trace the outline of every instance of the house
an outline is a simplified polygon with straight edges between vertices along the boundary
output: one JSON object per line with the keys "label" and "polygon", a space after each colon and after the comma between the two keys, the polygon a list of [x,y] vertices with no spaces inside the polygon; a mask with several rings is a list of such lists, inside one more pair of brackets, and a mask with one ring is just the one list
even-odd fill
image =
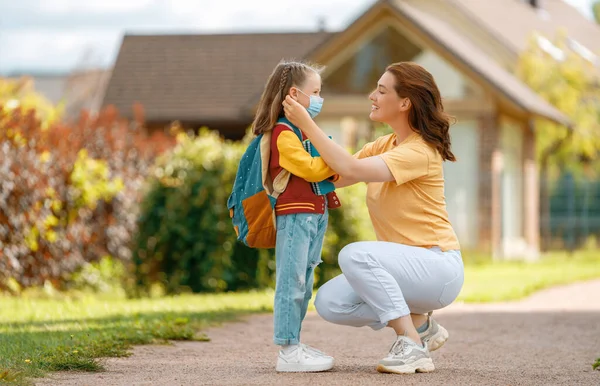
{"label": "house", "polygon": [[345,29],[338,32],[202,35],[125,36],[103,104],[114,104],[126,115],[131,115],[131,104],[139,101],[145,106],[149,127],[160,127],[174,120],[193,127],[204,125],[217,129],[228,138],[240,138],[248,126],[265,81],[275,64],[282,58],[301,58],[327,65],[323,75],[325,105],[317,120],[320,126],[341,143],[352,144],[368,135],[373,125],[368,119],[370,103],[366,97],[387,64],[400,61],[412,61],[422,64],[434,75],[444,98],[446,110],[458,119],[451,129],[453,148],[460,160],[445,165],[447,203],[449,215],[464,249],[492,252],[496,258],[535,257],[539,250],[539,187],[535,153],[534,119],[546,119],[568,126],[569,120],[513,75],[519,55],[526,47],[533,32],[537,30],[540,44],[549,44],[560,27],[566,27],[575,50],[590,53],[590,60],[597,60],[591,53],[600,51],[600,29],[561,0],[534,1],[506,0],[381,0],[376,2]]}

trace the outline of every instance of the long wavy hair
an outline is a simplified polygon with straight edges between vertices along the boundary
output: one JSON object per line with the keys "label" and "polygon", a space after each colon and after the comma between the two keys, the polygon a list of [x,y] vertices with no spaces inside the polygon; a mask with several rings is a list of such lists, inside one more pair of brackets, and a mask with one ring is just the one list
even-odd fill
{"label": "long wavy hair", "polygon": [[268,79],[259,102],[256,114],[252,126],[253,133],[257,135],[273,129],[279,117],[283,115],[283,108],[282,103],[292,86],[301,87],[311,71],[315,73],[320,74],[323,68],[319,66],[302,62],[294,61],[281,61],[275,68]]}
{"label": "long wavy hair", "polygon": [[420,134],[426,142],[437,149],[444,161],[457,161],[451,150],[451,140],[449,130],[450,125],[454,118],[444,112],[441,95],[437,85],[432,75],[420,65],[410,62],[400,62],[389,65],[385,70],[395,77],[395,91],[400,98],[410,98],[412,106],[409,112],[409,122],[412,128]]}

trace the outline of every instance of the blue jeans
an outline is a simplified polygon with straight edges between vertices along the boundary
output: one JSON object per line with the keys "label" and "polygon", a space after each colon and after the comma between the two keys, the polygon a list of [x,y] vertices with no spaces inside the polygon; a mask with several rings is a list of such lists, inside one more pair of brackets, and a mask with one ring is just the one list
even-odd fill
{"label": "blue jeans", "polygon": [[277,216],[276,261],[276,284],[274,306],[274,344],[281,345],[299,344],[301,327],[302,322],[306,314],[309,302],[312,296],[314,281],[314,269],[321,261],[321,255],[324,237],[328,221],[328,211],[323,214],[317,214],[303,213]]}

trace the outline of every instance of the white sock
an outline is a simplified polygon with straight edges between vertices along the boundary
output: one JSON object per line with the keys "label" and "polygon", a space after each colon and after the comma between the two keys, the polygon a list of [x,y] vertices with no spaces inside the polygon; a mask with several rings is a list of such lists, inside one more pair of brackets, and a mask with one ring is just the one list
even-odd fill
{"label": "white sock", "polygon": [[294,344],[292,345],[282,345],[281,348],[282,352],[286,355],[291,353],[295,351],[299,346],[300,345]]}

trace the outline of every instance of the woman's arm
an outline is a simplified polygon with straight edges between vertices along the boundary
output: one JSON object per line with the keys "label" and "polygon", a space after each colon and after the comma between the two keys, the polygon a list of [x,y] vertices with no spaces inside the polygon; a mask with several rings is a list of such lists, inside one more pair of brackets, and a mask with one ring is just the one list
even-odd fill
{"label": "woman's arm", "polygon": [[377,156],[359,159],[353,157],[341,146],[332,141],[316,124],[310,117],[306,109],[290,97],[286,97],[286,99],[283,103],[286,116],[294,125],[300,127],[318,151],[323,160],[345,180],[369,182],[382,182],[393,181],[394,177],[386,164],[381,157]]}
{"label": "woman's arm", "polygon": [[341,178],[334,182],[336,189],[347,187],[355,184],[361,182],[361,181],[340,177]]}

